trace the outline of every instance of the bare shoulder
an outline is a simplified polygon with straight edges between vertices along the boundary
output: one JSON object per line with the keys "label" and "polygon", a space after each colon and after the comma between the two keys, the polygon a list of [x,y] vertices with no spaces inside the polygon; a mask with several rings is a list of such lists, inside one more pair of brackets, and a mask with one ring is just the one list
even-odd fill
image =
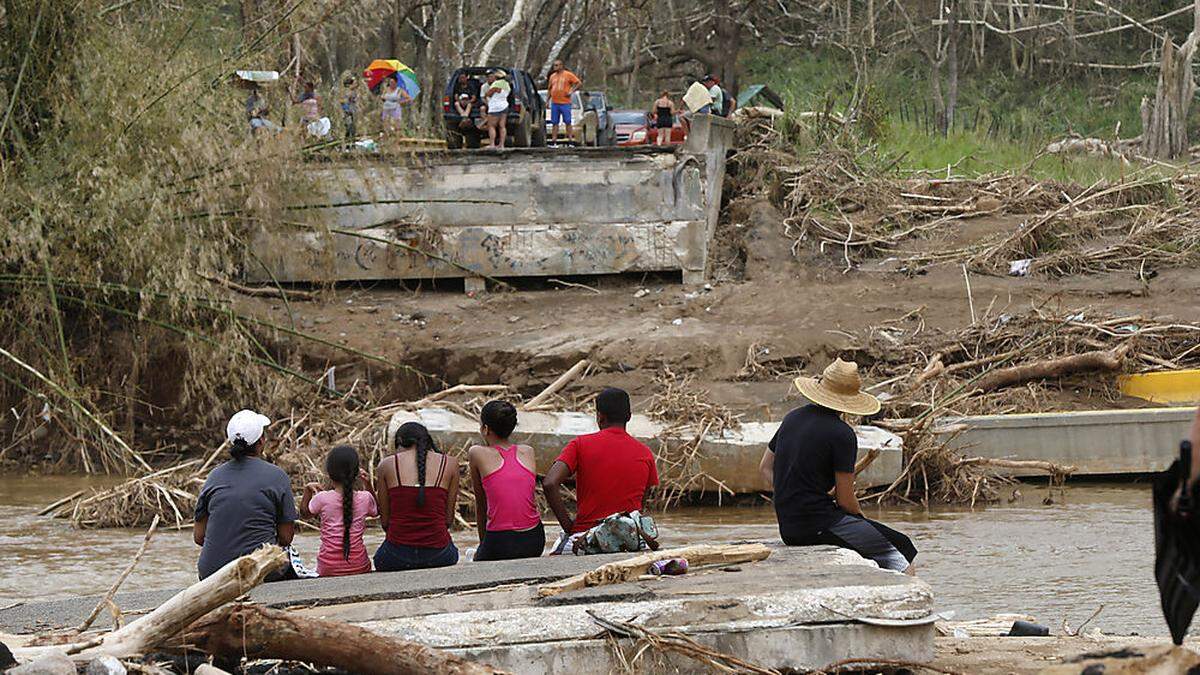
{"label": "bare shoulder", "polygon": [[375,468],[375,476],[386,475],[391,475],[393,472],[394,461],[391,455],[387,455],[378,462]]}

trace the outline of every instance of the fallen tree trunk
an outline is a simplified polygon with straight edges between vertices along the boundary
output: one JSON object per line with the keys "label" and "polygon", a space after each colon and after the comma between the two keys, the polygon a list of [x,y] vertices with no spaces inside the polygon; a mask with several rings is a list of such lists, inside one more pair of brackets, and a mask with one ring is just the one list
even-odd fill
{"label": "fallen tree trunk", "polygon": [[292,613],[251,604],[231,604],[209,614],[191,625],[182,636],[185,643],[176,647],[199,650],[214,656],[257,659],[279,659],[337,668],[345,671],[386,675],[414,675],[428,673],[440,673],[452,675],[487,675],[503,672],[421,644],[382,635],[354,625],[305,617]]}
{"label": "fallen tree trunk", "polygon": [[1037,379],[1047,379],[1077,372],[1097,370],[1113,371],[1119,369],[1128,347],[1123,346],[1113,350],[1095,351],[995,370],[976,382],[975,388],[985,392]]}
{"label": "fallen tree trunk", "polygon": [[586,359],[583,359],[578,362],[532,399],[522,405],[522,409],[527,410],[538,406],[543,403],[573,380],[589,366],[590,362]]}
{"label": "fallen tree trunk", "polygon": [[1060,465],[1052,462],[1040,460],[1014,460],[979,457],[960,459],[955,463],[956,467],[962,466],[977,465],[1016,470],[1033,470],[1042,471],[1054,476],[1068,476],[1076,471],[1078,467],[1071,465]]}
{"label": "fallen tree trunk", "polygon": [[266,576],[288,564],[288,555],[279,546],[265,545],[257,550],[226,565],[213,575],[181,591],[149,614],[113,632],[85,641],[72,644],[21,648],[13,651],[18,661],[30,661],[53,651],[64,651],[76,660],[89,660],[101,655],[109,655],[121,659],[148,652],[165,644],[176,637],[188,626],[214,609],[232,601],[260,584]]}
{"label": "fallen tree trunk", "polygon": [[642,554],[625,560],[609,563],[587,572],[540,586],[538,590],[539,597],[547,597],[578,589],[626,582],[646,573],[650,565],[656,561],[678,558],[685,558],[691,567],[716,563],[732,564],[762,560],[770,556],[770,549],[762,544],[737,544],[733,545],[697,545]]}

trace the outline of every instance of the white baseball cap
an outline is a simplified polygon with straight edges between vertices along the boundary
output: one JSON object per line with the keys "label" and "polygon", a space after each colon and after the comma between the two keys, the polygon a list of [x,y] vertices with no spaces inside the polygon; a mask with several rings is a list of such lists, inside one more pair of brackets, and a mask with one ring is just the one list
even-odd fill
{"label": "white baseball cap", "polygon": [[232,442],[240,438],[249,445],[253,445],[261,439],[267,426],[271,424],[271,420],[265,416],[251,410],[244,409],[236,413],[230,418],[226,428],[228,441]]}

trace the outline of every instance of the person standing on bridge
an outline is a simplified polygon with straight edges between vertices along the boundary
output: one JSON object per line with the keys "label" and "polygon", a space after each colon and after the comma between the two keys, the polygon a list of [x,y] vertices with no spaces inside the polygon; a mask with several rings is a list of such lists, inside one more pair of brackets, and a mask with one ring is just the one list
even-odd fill
{"label": "person standing on bridge", "polygon": [[551,108],[551,143],[558,143],[560,122],[565,123],[567,136],[571,137],[573,133],[572,104],[572,97],[582,84],[581,79],[572,72],[566,69],[563,61],[559,59],[553,62],[552,69],[548,79],[548,95]]}
{"label": "person standing on bridge", "polygon": [[487,84],[483,85],[484,95],[487,114],[486,123],[490,143],[493,148],[501,149],[505,146],[507,119],[511,86],[506,80],[506,72],[500,69],[496,69],[488,73]]}
{"label": "person standing on bridge", "polygon": [[[543,483],[546,498],[564,532],[555,547],[555,553],[572,552],[576,538],[614,515],[641,511],[647,491],[659,482],[654,455],[649,448],[628,433],[625,427],[631,418],[631,405],[628,393],[618,388],[605,388],[596,398],[596,418],[599,432],[577,437],[568,444],[546,474]],[[576,482],[577,514],[572,517],[563,500],[562,484],[573,476]]]}
{"label": "person standing on bridge", "polygon": [[855,363],[837,359],[817,378],[799,377],[794,380],[795,386],[811,403],[788,413],[762,456],[759,471],[774,490],[774,502],[781,539],[789,546],[830,545],[853,550],[884,568],[911,574],[917,551],[908,537],[864,516],[855,493],[857,437],[852,427],[842,419],[842,414],[863,416],[878,413],[881,403],[873,396],[861,391],[861,380]]}

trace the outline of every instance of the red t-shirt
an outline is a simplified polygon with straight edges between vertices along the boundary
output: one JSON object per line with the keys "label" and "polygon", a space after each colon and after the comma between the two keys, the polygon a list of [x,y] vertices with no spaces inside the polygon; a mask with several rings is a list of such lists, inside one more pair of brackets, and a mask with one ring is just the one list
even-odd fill
{"label": "red t-shirt", "polygon": [[618,512],[640,510],[646,488],[659,484],[654,455],[648,447],[635,439],[621,427],[610,427],[591,434],[577,437],[568,444],[557,459],[567,465],[575,476],[578,504],[573,533],[586,531],[608,516]]}

